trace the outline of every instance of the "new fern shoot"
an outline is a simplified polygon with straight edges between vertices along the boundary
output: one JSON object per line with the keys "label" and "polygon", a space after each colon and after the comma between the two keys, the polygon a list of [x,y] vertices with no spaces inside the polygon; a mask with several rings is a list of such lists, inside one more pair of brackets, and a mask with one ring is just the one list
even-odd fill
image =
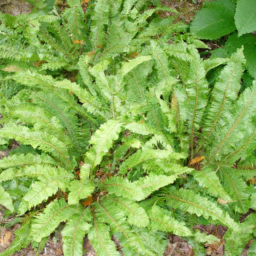
{"label": "new fern shoot", "polygon": [[[241,77],[244,71],[245,61],[242,49],[238,49],[230,58],[202,59],[196,48],[208,47],[194,37],[184,37],[187,28],[184,24],[174,23],[175,15],[170,17],[160,18],[158,14],[167,8],[160,7],[148,8],[152,3],[148,0],[95,0],[83,10],[78,0],[67,0],[69,7],[62,13],[48,12],[44,8],[26,16],[12,17],[2,14],[0,55],[1,61],[1,99],[0,111],[3,116],[0,132],[1,146],[13,139],[22,145],[0,161],[0,204],[23,218],[22,228],[17,231],[15,241],[1,256],[11,255],[33,242],[43,242],[62,222],[66,225],[62,231],[64,256],[83,256],[82,241],[86,235],[99,256],[120,255],[112,237],[119,241],[123,255],[164,255],[169,233],[182,236],[193,245],[195,255],[204,255],[204,243],[219,242],[217,237],[194,231],[193,226],[201,222],[226,226],[228,230],[225,235],[225,255],[238,256],[255,233],[255,213],[250,214],[242,223],[238,219],[251,208],[256,210],[254,185],[247,180],[255,175],[256,121],[256,82],[252,83],[247,89],[241,91]],[[213,85],[208,80],[208,74],[221,66],[221,70]],[[173,44],[167,43],[171,39]]]}

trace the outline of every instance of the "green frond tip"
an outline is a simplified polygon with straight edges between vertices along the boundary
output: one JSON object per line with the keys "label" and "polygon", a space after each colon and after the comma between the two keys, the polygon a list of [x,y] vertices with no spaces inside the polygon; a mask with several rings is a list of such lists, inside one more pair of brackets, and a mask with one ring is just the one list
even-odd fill
{"label": "green frond tip", "polygon": [[141,200],[146,198],[150,195],[155,191],[162,187],[166,186],[173,183],[177,178],[179,176],[175,175],[168,176],[166,175],[160,175],[150,174],[149,176],[143,177],[141,178],[137,181],[132,184],[134,184],[143,190],[143,198],[141,198]]}
{"label": "green frond tip", "polygon": [[68,205],[64,200],[65,199],[57,200],[57,199],[52,202],[45,208],[44,212],[37,216],[36,217],[34,221],[32,223],[31,234],[35,241],[40,242],[43,237],[46,237],[50,235],[57,227],[60,223],[61,222],[68,220],[73,214],[77,213],[78,209],[73,207],[73,206]]}
{"label": "green frond tip", "polygon": [[129,182],[126,178],[118,177],[112,177],[104,182],[104,185],[109,193],[112,194],[116,194],[114,195],[119,196],[133,200],[138,201],[143,199],[144,198],[144,194],[142,189],[138,186],[133,183]]}
{"label": "green frond tip", "polygon": [[131,71],[136,67],[142,63],[146,61],[148,61],[152,59],[152,57],[148,56],[139,56],[141,57],[137,57],[137,58],[123,64],[122,69],[121,67],[120,74],[122,78],[124,76]]}
{"label": "green frond tip", "polygon": [[3,205],[4,206],[11,211],[14,211],[14,207],[13,205],[11,196],[6,192],[4,188],[0,185],[0,205]]}
{"label": "green frond tip", "polygon": [[83,180],[77,181],[79,180],[74,180],[73,182],[72,180],[69,186],[69,190],[70,192],[68,196],[68,202],[70,205],[75,204],[77,204],[79,201],[80,200],[88,197],[94,191],[95,187],[94,183],[89,180],[81,181]]}
{"label": "green frond tip", "polygon": [[202,233],[199,231],[195,233],[194,236],[195,240],[199,242],[200,243],[210,243],[208,244],[218,243],[220,241],[216,236],[210,235],[205,234],[207,233]]}
{"label": "green frond tip", "polygon": [[212,166],[212,169],[211,166],[205,166],[199,171],[194,171],[191,173],[194,177],[199,183],[199,185],[205,188],[207,188],[207,193],[214,196],[214,197],[218,197],[226,201],[232,200],[231,199],[227,192],[226,192],[221,184],[219,179]]}
{"label": "green frond tip", "polygon": [[42,164],[48,164],[57,165],[57,162],[52,158],[48,155],[46,154],[38,155],[29,153],[25,155],[23,154],[15,154],[11,156],[6,157],[0,160],[0,168],[3,169],[12,167],[16,167],[29,165]]}
{"label": "green frond tip", "polygon": [[122,123],[116,120],[110,120],[108,121],[102,125],[100,127],[91,138],[90,143],[91,144],[93,145],[91,149],[86,153],[86,159],[88,159],[90,164],[94,167],[98,165],[101,161],[103,157],[108,151],[111,147],[113,142],[117,139],[118,139],[120,131],[121,131]]}
{"label": "green frond tip", "polygon": [[109,234],[109,229],[106,225],[102,224],[94,223],[94,227],[90,229],[88,236],[90,242],[93,246],[94,250],[96,251],[97,255],[104,256],[120,256],[120,253],[117,251],[116,246],[112,240]]}
{"label": "green frond tip", "polygon": [[[23,199],[28,202],[28,207],[30,208],[37,205],[45,200],[49,197],[56,193],[59,189],[65,190],[71,178],[73,178],[73,174],[61,168],[56,168],[49,166],[50,167],[44,166],[37,166],[36,171],[41,171],[40,175],[36,173],[34,174],[38,176],[39,177],[37,177],[39,181],[34,182],[31,186],[28,191],[24,196]],[[32,166],[31,168],[26,168],[25,173],[26,171],[27,170],[33,170]]]}
{"label": "green frond tip", "polygon": [[23,126],[19,126],[12,124],[11,124],[4,126],[5,127],[0,130],[0,137],[3,137],[17,140],[17,141],[21,142],[26,145],[30,145],[34,148],[38,148],[47,152],[51,154],[58,159],[64,160],[64,161],[67,165],[71,166],[71,163],[69,159],[69,155],[66,147],[64,143],[53,136],[53,135],[42,132],[36,132],[32,131],[28,128]]}
{"label": "green frond tip", "polygon": [[153,230],[157,230],[169,232],[172,232],[177,235],[182,236],[192,236],[192,232],[185,226],[185,223],[179,221],[173,218],[168,211],[158,206],[154,205],[151,210],[147,211],[150,221],[150,226]]}
{"label": "green frond tip", "polygon": [[201,196],[197,194],[191,190],[187,190],[183,189],[176,190],[172,188],[167,189],[164,190],[169,193],[164,195],[163,195],[167,202],[170,207],[179,208],[192,214],[196,214],[198,216],[203,216],[207,219],[211,217],[214,220],[220,221],[222,224],[235,231],[239,229],[239,225],[232,219],[228,213],[223,210],[216,204],[206,198]]}
{"label": "green frond tip", "polygon": [[128,221],[130,225],[134,225],[138,227],[144,227],[148,226],[149,222],[149,219],[146,212],[145,211],[138,203],[128,199],[120,197],[110,197],[106,198],[106,200],[113,204],[116,209],[120,209],[120,211],[123,211],[128,218]]}
{"label": "green frond tip", "polygon": [[73,256],[83,255],[83,240],[86,233],[88,233],[89,229],[91,228],[91,224],[88,224],[88,220],[85,215],[86,215],[85,211],[81,211],[81,214],[76,214],[74,215],[69,219],[62,232],[63,245],[63,249],[64,255]]}
{"label": "green frond tip", "polygon": [[166,150],[156,150],[145,148],[146,149],[139,150],[131,156],[124,162],[122,164],[120,168],[119,174],[124,174],[128,171],[127,170],[132,168],[135,166],[147,161],[147,160],[154,159],[160,159],[167,158],[170,156],[171,152]]}

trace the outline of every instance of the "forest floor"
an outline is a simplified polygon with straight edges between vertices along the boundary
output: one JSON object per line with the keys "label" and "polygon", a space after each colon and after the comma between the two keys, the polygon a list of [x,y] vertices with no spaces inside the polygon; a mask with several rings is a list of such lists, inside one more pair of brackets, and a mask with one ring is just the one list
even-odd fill
{"label": "forest floor", "polygon": [[[47,241],[44,247],[39,251],[31,245],[27,248],[22,250],[19,252],[14,254],[13,256],[35,256],[39,255],[52,256],[63,256],[61,232],[58,229]],[[174,8],[179,12],[178,20],[181,20],[188,24],[193,18],[197,11],[201,9],[203,3],[210,0],[162,0],[162,5]],[[9,224],[14,220],[14,216],[4,219],[4,211],[0,210],[0,254],[10,246],[15,237],[14,231],[20,228],[20,224],[18,223],[11,226]],[[215,244],[204,244],[208,255],[224,255],[224,242],[222,239],[226,231],[225,227],[221,226],[207,225],[209,226],[197,225],[194,228],[216,236],[220,239],[220,242]],[[169,241],[164,256],[193,256],[194,252],[191,246],[185,241],[181,237],[170,235],[168,241]],[[32,10],[32,6],[22,0],[0,0],[0,12],[8,13],[12,15],[17,15],[21,13],[27,13]],[[83,247],[84,251],[84,256],[95,256],[95,253],[90,243],[87,238],[85,238]],[[13,148],[6,151],[0,151],[0,159],[8,155],[10,151],[19,145],[14,143]],[[246,248],[241,256],[247,256],[247,250]],[[163,16],[168,16],[172,14],[166,12]],[[6,1],[6,4],[1,4],[1,1]]]}

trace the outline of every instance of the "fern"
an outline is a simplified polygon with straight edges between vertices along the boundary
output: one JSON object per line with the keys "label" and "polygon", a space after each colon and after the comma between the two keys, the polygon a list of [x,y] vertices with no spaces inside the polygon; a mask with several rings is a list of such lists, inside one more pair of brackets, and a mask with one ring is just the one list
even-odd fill
{"label": "fern", "polygon": [[[0,56],[3,67],[0,72],[2,100],[0,106],[2,116],[0,134],[1,145],[8,147],[12,140],[18,141],[22,147],[11,152],[9,156],[0,160],[1,204],[13,213],[22,215],[23,225],[10,248],[2,255],[11,255],[33,241],[39,242],[48,237],[62,222],[63,249],[64,255],[82,255],[83,237],[88,237],[97,255],[164,255],[169,233],[180,235],[195,245],[218,241],[214,237],[194,232],[193,225],[201,220],[210,223],[227,226],[225,255],[240,255],[247,242],[253,237],[254,227],[252,216],[242,223],[237,220],[251,208],[255,208],[253,187],[247,179],[255,176],[256,165],[255,156],[256,141],[255,112],[256,86],[254,81],[245,90],[241,83],[245,65],[243,49],[239,49],[230,57],[203,60],[196,47],[207,47],[195,37],[179,34],[186,33],[186,26],[173,23],[174,17],[160,18],[158,13],[167,9],[160,7],[148,8],[152,1],[121,0],[115,1],[95,0],[83,10],[78,0],[69,0],[67,9],[57,17],[56,12],[48,13],[51,4],[37,2],[36,7],[42,10],[36,15],[14,18],[15,24],[24,23],[24,36],[15,25],[10,26],[9,17],[4,15],[1,30],[8,34],[6,39],[0,35]],[[219,71],[219,77],[212,82],[211,74]],[[242,243],[239,236],[245,230]],[[120,248],[113,242],[118,241]],[[166,43],[171,39],[173,44]]]}

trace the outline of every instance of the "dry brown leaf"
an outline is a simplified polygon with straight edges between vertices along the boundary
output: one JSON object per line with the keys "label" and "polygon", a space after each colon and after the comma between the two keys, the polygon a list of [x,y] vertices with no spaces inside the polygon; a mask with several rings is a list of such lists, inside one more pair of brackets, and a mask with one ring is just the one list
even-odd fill
{"label": "dry brown leaf", "polygon": [[81,5],[82,5],[91,1],[92,0],[86,0],[82,1]]}
{"label": "dry brown leaf", "polygon": [[81,40],[73,40],[73,43],[77,44],[81,44],[85,41]]}
{"label": "dry brown leaf", "polygon": [[196,157],[190,160],[189,165],[190,166],[191,166],[203,161],[205,158],[204,156],[199,156],[197,157]]}
{"label": "dry brown leaf", "polygon": [[93,199],[92,196],[90,196],[83,202],[82,203],[84,207],[85,207],[92,204],[93,203]]}
{"label": "dry brown leaf", "polygon": [[9,241],[11,237],[11,232],[9,231],[5,231],[4,235],[1,236],[0,243],[1,245],[5,246],[9,244]]}
{"label": "dry brown leaf", "polygon": [[22,71],[22,69],[18,67],[11,65],[9,66],[4,68],[1,70],[8,72],[15,72]]}
{"label": "dry brown leaf", "polygon": [[230,201],[226,201],[220,198],[218,198],[217,202],[223,205],[228,203]]}
{"label": "dry brown leaf", "polygon": [[61,248],[57,248],[56,251],[56,255],[59,256],[63,255],[63,252]]}

